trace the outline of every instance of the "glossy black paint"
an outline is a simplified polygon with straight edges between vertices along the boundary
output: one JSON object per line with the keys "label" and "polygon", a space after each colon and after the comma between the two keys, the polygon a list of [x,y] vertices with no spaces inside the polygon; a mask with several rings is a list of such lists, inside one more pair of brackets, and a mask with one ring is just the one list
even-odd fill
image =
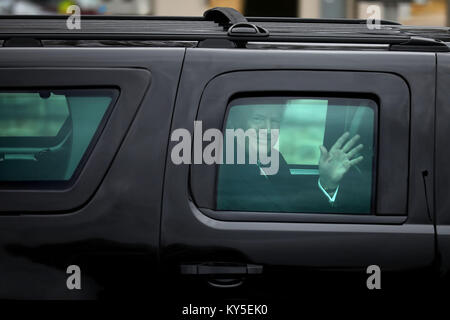
{"label": "glossy black paint", "polygon": [[450,56],[443,54],[437,54],[437,67],[436,116],[436,131],[435,135],[436,139],[435,146],[436,156],[435,161],[436,178],[435,183],[436,191],[435,202],[436,210],[433,215],[436,222],[437,240],[442,271],[448,274],[450,271],[450,199],[449,195],[450,185],[450,168],[449,164],[450,154],[449,147],[450,128],[449,124],[450,118],[450,92],[449,88],[450,84]]}
{"label": "glossy black paint", "polygon": [[[193,121],[199,117],[198,108],[207,85],[222,75],[230,72],[260,70],[307,70],[313,74],[323,71],[389,73],[403,79],[409,88],[410,96],[410,130],[407,220],[400,225],[378,224],[366,224],[360,221],[339,223],[297,222],[286,223],[268,222],[244,222],[222,221],[209,217],[200,211],[192,201],[189,187],[189,168],[168,163],[166,172],[162,224],[162,257],[168,264],[223,261],[259,264],[269,266],[280,266],[332,268],[361,268],[375,263],[385,270],[396,270],[429,267],[434,261],[434,228],[428,217],[422,173],[425,169],[429,170],[427,186],[429,196],[433,196],[433,155],[435,54],[417,53],[311,51],[188,49],[182,75],[177,102],[172,129],[188,127],[193,130]],[[396,170],[401,163],[393,165],[386,154],[379,153],[380,170]],[[313,87],[308,87],[308,91],[321,91],[322,84],[329,89],[334,83],[333,78],[325,77]],[[364,84],[354,86],[354,91],[370,93],[373,89],[364,89]],[[398,123],[399,128],[407,125],[408,116]],[[274,77],[274,86],[282,79]],[[389,182],[390,176],[378,177]],[[383,99],[391,98],[388,93]],[[221,108],[213,104],[211,108]]]}
{"label": "glossy black paint", "polygon": [[[435,179],[434,134],[437,121],[437,147],[446,145],[447,130],[448,74],[449,59],[446,53],[437,55],[440,68],[436,69],[436,54],[395,52],[219,49],[182,48],[0,48],[0,82],[3,86],[20,85],[57,84],[67,86],[113,85],[126,90],[130,97],[117,104],[81,175],[74,185],[84,197],[63,196],[64,191],[0,191],[0,298],[21,299],[147,298],[162,273],[175,280],[163,284],[169,292],[177,283],[180,264],[212,262],[252,263],[264,266],[264,275],[245,284],[243,294],[258,293],[261,288],[282,286],[292,279],[285,274],[286,270],[303,276],[305,270],[362,270],[370,264],[379,264],[383,270],[407,271],[431,267],[435,261],[435,231],[427,211],[427,200],[431,214],[436,208],[439,221],[441,255],[448,257],[446,192],[448,179],[445,150],[437,153],[436,164],[443,177]],[[404,135],[398,140],[389,133],[392,145],[379,152],[379,172],[392,173],[378,177],[378,186],[398,185],[400,189],[379,189],[377,193],[403,203],[394,213],[404,215],[367,217],[342,217],[306,215],[294,222],[259,221],[253,214],[247,222],[222,219],[196,206],[190,188],[190,167],[186,165],[175,166],[170,159],[170,131],[179,128],[192,129],[206,88],[211,81],[226,74],[245,72],[251,77],[265,70],[280,72],[309,72],[315,79],[307,90],[322,92],[325,85],[330,91],[337,79],[320,74],[347,74],[353,92],[373,93],[384,84],[378,82],[372,87],[364,81],[364,75],[382,74],[393,81],[390,88],[378,91],[382,101],[388,101],[401,90],[407,96],[397,101],[408,104],[409,114],[390,118],[391,110],[382,108],[380,119],[389,119],[403,131],[408,127],[407,148]],[[83,271],[82,291],[69,291],[66,287],[66,267],[77,263]],[[387,152],[397,145],[409,157],[393,165]],[[224,100],[210,101],[213,109],[225,110]],[[4,72],[17,69],[9,82]],[[274,86],[278,85],[280,77],[274,76]],[[437,101],[435,101],[436,71],[437,75]],[[212,120],[221,122],[222,114]],[[402,168],[409,174],[398,175]],[[192,294],[188,283],[186,294]],[[270,90],[270,80],[264,89]],[[212,292],[203,288],[206,296]],[[424,181],[423,171],[429,173]]]}
{"label": "glossy black paint", "polygon": [[[71,212],[60,214],[36,208],[40,214],[16,211],[14,215],[0,215],[0,298],[17,299],[70,299],[116,297],[135,297],[148,288],[149,283],[153,283],[158,261],[159,233],[163,179],[171,118],[184,52],[182,48],[162,49],[158,48],[144,49],[68,49],[58,48],[20,49],[2,48],[0,52],[0,73],[6,68],[20,68],[28,70],[31,78],[24,78],[20,80],[24,86],[34,81],[31,76],[36,73],[39,78],[45,77],[37,68],[51,68],[49,75],[71,69],[76,71],[66,73],[69,78],[60,80],[66,85],[98,82],[119,85],[129,88],[129,98],[116,106],[117,116],[110,119],[108,123],[109,130],[104,131],[77,184],[83,190],[87,190],[91,177],[85,177],[88,172],[94,170],[94,174],[101,174],[100,183],[90,190],[88,202]],[[82,290],[69,291],[66,286],[66,268],[71,264],[78,264],[82,271]],[[110,164],[100,168],[95,167],[96,157],[112,157]],[[139,77],[126,77],[119,79],[111,75],[120,73],[122,69],[132,70],[130,74],[137,73]],[[51,201],[41,205],[46,208],[57,204]],[[28,196],[22,195],[23,206],[27,206]],[[47,76],[46,83],[54,83],[55,79]],[[148,88],[143,83],[148,83],[150,73],[152,81]],[[73,73],[78,74],[75,79],[70,77]]]}

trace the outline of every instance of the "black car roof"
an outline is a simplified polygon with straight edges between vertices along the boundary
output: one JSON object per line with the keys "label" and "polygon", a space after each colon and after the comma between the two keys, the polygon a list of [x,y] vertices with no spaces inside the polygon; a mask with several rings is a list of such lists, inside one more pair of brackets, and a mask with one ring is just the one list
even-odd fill
{"label": "black car roof", "polygon": [[[184,41],[224,40],[239,43],[250,41],[280,42],[345,43],[388,44],[407,49],[416,49],[428,51],[448,51],[449,47],[444,42],[450,42],[450,27],[430,27],[404,26],[394,22],[381,20],[379,28],[369,29],[365,20],[345,19],[317,19],[245,17],[237,15],[234,10],[226,8],[216,8],[206,12],[204,17],[165,17],[143,16],[82,16],[81,30],[68,30],[66,23],[69,16],[60,15],[42,16],[0,16],[0,40],[6,40],[17,38],[30,38],[40,40],[172,40]],[[224,9],[231,10],[234,16],[223,14]]]}

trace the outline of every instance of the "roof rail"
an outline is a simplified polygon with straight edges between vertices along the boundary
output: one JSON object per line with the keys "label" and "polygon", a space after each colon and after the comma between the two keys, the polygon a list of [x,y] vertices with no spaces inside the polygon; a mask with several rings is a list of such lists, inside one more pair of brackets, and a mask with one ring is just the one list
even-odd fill
{"label": "roof rail", "polygon": [[6,40],[2,45],[12,47],[45,45],[45,41],[183,41],[195,41],[199,47],[234,48],[244,48],[248,42],[256,41],[260,42],[323,43],[385,44],[390,46],[390,50],[413,51],[450,51],[450,28],[440,27],[418,27],[404,26],[388,21],[381,21],[380,29],[368,30],[365,20],[329,19],[274,18],[262,17],[245,17],[235,9],[218,7],[206,11],[203,17],[167,17],[145,16],[91,16],[87,15],[82,17],[82,30],[68,30],[66,25],[67,15],[41,16],[0,16],[0,40]]}
{"label": "roof rail", "polygon": [[241,23],[248,23],[247,19],[238,11],[232,8],[224,7],[215,7],[204,12],[204,18],[209,21],[213,21],[227,28],[234,24]]}
{"label": "roof rail", "polygon": [[[253,21],[264,22],[297,23],[315,23],[322,24],[326,23],[331,24],[345,24],[350,25],[348,24],[367,25],[367,19],[362,19],[340,18],[308,18],[286,17],[246,17],[249,22],[255,22]],[[380,25],[387,25],[398,26],[402,25],[401,23],[389,20],[384,20],[382,19],[379,21]]]}
{"label": "roof rail", "polygon": [[443,41],[430,38],[423,37],[417,36],[411,36],[409,40],[405,42],[396,44],[390,44],[390,51],[405,51],[438,52],[449,52],[450,50],[449,46],[444,43]]}
{"label": "roof rail", "polygon": [[215,40],[207,39],[199,42],[198,47],[237,47],[244,48],[248,40],[243,40],[242,37],[251,38],[260,38],[269,36],[269,31],[253,23],[248,22],[246,18],[238,11],[232,8],[222,7],[215,7],[205,12],[204,15],[205,20],[212,21],[224,27],[224,29],[227,33],[229,39],[219,40]]}

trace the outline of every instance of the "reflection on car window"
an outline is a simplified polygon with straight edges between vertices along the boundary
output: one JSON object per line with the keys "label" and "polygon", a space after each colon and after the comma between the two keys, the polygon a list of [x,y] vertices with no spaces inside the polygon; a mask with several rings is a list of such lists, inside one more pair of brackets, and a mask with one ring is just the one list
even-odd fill
{"label": "reflection on car window", "polygon": [[[247,138],[244,146],[237,138],[232,148],[238,148],[241,143],[248,154],[253,150],[268,150],[268,153],[279,152],[278,172],[274,174],[264,174],[266,167],[259,161],[252,163],[248,161],[242,164],[228,162],[220,165],[217,180],[217,210],[232,211],[294,212],[315,213],[373,213],[374,158],[376,109],[376,103],[369,99],[324,98],[311,97],[297,98],[275,97],[257,97],[253,98],[240,98],[230,102],[225,129],[259,130],[264,129],[269,133],[266,138],[256,135],[256,139]],[[269,132],[278,130],[278,137],[271,136]]]}
{"label": "reflection on car window", "polygon": [[42,90],[31,92],[0,92],[0,182],[51,181],[65,181],[70,180],[89,146],[108,108],[116,95],[116,90]]}

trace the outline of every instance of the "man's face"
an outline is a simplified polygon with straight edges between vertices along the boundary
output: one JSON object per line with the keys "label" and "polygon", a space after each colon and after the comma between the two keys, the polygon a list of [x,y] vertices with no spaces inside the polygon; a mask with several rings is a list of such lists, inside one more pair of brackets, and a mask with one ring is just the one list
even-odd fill
{"label": "man's face", "polygon": [[[257,134],[257,141],[256,145],[250,145],[249,147],[255,150],[259,149],[263,147],[270,152],[271,148],[275,145],[277,141],[271,141],[271,130],[275,129],[280,130],[280,124],[283,112],[281,107],[273,106],[259,106],[251,109],[247,117],[247,129],[254,129]],[[258,130],[265,129],[267,130],[267,135],[260,135]]]}

